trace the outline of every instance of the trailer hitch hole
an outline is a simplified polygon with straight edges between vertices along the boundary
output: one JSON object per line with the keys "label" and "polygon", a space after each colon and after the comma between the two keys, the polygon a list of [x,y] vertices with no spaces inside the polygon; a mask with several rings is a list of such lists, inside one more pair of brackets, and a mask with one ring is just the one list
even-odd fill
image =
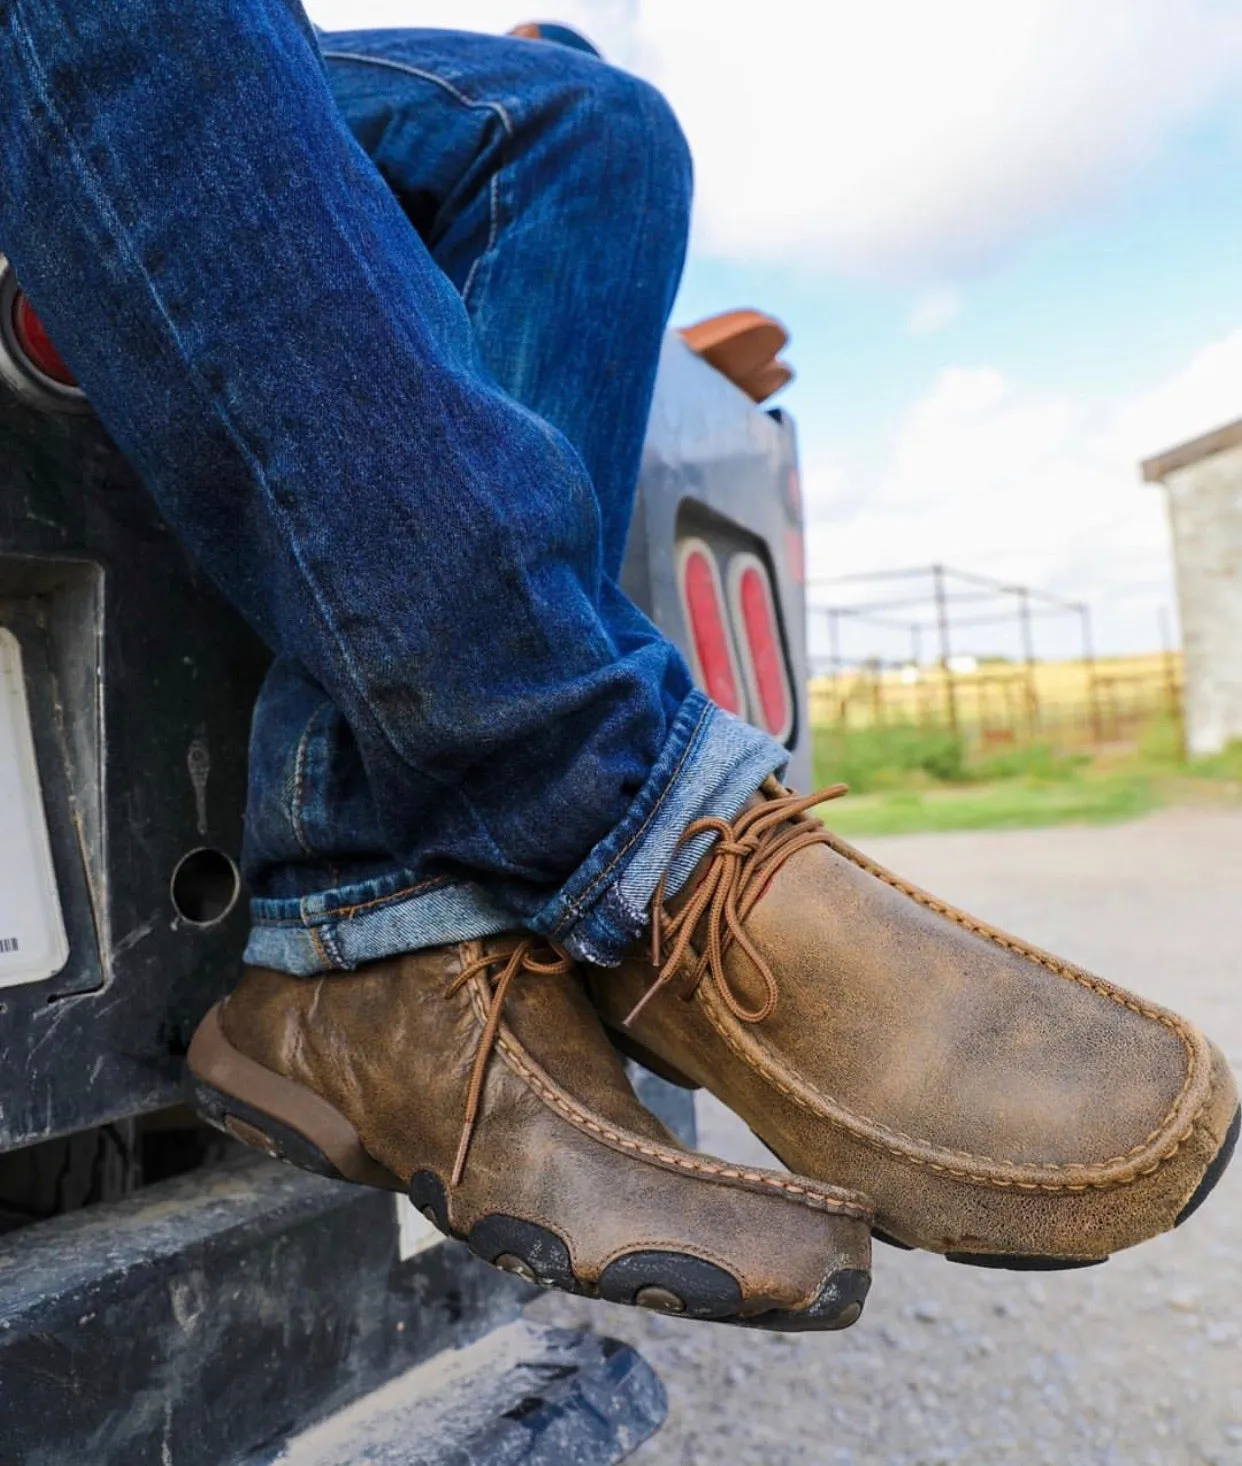
{"label": "trailer hitch hole", "polygon": [[241,881],[237,867],[230,857],[217,849],[204,847],[190,852],[181,859],[172,875],[171,898],[178,915],[187,923],[198,926],[211,926],[225,919],[232,911],[240,895]]}

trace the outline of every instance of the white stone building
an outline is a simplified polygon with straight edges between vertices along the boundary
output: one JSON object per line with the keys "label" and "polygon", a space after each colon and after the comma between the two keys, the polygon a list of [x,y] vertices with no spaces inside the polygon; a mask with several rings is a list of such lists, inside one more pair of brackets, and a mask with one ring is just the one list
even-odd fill
{"label": "white stone building", "polygon": [[1242,424],[1242,419],[1143,462],[1143,479],[1162,484],[1166,491],[1172,534],[1185,667],[1185,713],[1187,749],[1193,756],[1218,752],[1232,740],[1242,740]]}

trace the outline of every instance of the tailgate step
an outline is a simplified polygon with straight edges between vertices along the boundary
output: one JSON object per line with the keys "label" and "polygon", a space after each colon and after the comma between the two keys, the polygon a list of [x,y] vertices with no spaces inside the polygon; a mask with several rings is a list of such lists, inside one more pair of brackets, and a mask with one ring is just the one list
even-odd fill
{"label": "tailgate step", "polygon": [[511,1466],[608,1466],[625,1458],[661,1425],[667,1408],[663,1386],[644,1360],[630,1346],[597,1335],[518,1321],[499,1329],[467,1347],[441,1355],[401,1375],[270,1453],[248,1459],[246,1466]]}

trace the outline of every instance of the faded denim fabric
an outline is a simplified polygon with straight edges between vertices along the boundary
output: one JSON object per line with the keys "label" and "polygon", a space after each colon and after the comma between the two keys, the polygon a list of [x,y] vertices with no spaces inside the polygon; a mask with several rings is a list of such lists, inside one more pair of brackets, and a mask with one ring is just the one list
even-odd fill
{"label": "faded denim fabric", "polygon": [[524,923],[596,961],[613,962],[643,924],[645,906],[687,823],[705,813],[732,815],[787,755],[778,744],[713,707],[693,686],[679,653],[616,588],[658,352],[682,263],[690,195],[690,160],[674,118],[653,89],[585,54],[543,43],[440,32],[347,33],[316,38],[297,4],[271,0],[0,0],[0,244],[107,427],[184,541],[276,653],[254,720],[245,866],[255,916],[248,960],[308,975]]}

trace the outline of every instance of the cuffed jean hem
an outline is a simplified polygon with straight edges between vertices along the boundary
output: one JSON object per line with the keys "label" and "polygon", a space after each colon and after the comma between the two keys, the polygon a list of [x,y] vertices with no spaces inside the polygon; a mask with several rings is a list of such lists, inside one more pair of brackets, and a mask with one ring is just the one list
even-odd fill
{"label": "cuffed jean hem", "polygon": [[680,889],[711,842],[706,834],[682,845],[683,833],[694,820],[710,815],[732,820],[769,775],[784,771],[789,752],[768,735],[716,707],[701,693],[693,692],[684,703],[651,774],[623,820],[594,850],[566,885],[527,923],[532,929],[558,941],[579,958],[603,966],[616,965],[648,922],[650,901],[663,874],[668,895]]}
{"label": "cuffed jean hem", "polygon": [[426,881],[412,886],[406,873],[398,872],[389,877],[289,901],[259,900],[251,901],[252,927],[244,958],[246,964],[274,969],[297,976],[313,976],[336,970],[350,970],[366,963],[420,949],[502,933],[521,925],[511,910],[492,899],[484,888],[471,882]]}
{"label": "cuffed jean hem", "polygon": [[579,958],[601,965],[615,965],[647,923],[651,898],[662,874],[670,895],[682,886],[710,840],[705,836],[681,846],[682,834],[693,821],[708,814],[732,820],[768,775],[784,770],[788,751],[765,734],[717,708],[699,692],[693,692],[681,708],[653,770],[623,819],[548,903],[525,921],[476,882],[428,881],[413,885],[403,872],[295,900],[257,899],[251,902],[252,928],[244,961],[299,976],[315,976],[423,948],[484,937],[524,926],[559,942]]}

